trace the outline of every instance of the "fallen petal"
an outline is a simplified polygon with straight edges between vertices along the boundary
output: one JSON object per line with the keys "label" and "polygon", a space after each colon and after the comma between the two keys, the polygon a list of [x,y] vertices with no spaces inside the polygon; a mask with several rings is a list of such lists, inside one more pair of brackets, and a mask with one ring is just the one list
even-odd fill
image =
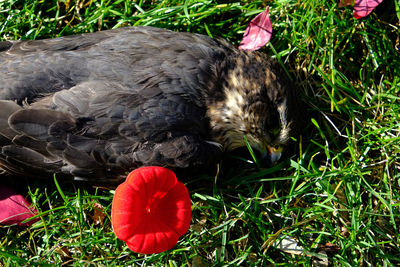
{"label": "fallen petal", "polygon": [[29,221],[25,223],[21,223],[25,220],[32,217],[38,213],[32,206],[22,195],[18,194],[13,190],[9,188],[4,186],[0,186],[0,224],[9,225],[29,226],[33,224],[38,219]]}
{"label": "fallen petal", "polygon": [[257,15],[249,24],[245,32],[242,40],[239,46],[239,49],[244,50],[250,50],[252,51],[257,50],[266,45],[271,38],[272,34],[272,25],[269,16],[268,12],[270,11],[268,6],[265,11]]}
{"label": "fallen petal", "polygon": [[379,5],[383,0],[355,0],[353,15],[354,15],[354,18],[359,19],[364,17],[370,14],[375,8],[375,7]]}

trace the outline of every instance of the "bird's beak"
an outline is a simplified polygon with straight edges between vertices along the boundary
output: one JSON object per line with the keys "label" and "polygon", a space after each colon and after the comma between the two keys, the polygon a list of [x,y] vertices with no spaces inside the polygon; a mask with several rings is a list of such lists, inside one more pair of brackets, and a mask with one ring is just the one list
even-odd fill
{"label": "bird's beak", "polygon": [[282,146],[268,146],[267,144],[267,150],[263,156],[264,161],[270,166],[274,165],[280,158],[282,154],[283,148]]}

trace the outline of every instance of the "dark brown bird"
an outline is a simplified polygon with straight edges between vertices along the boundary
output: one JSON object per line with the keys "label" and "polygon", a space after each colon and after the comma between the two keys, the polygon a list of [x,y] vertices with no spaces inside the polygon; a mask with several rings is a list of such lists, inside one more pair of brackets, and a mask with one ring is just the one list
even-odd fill
{"label": "dark brown bird", "polygon": [[261,53],[239,50],[223,40],[215,40],[199,34],[178,33],[167,30],[148,27],[132,27],[46,40],[0,42],[0,167],[8,173],[42,177],[54,174],[92,181],[124,179],[127,172],[144,165],[161,165],[175,170],[184,169],[196,171],[208,168],[216,164],[222,152],[245,146],[245,136],[252,147],[260,152],[267,160],[274,161],[279,158],[281,148],[289,139],[293,122],[291,110],[292,90],[277,64]]}

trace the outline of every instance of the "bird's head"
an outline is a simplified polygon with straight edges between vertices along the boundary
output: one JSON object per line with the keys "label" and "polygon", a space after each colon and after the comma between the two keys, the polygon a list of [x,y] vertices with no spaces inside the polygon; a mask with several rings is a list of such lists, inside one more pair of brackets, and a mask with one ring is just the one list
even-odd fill
{"label": "bird's head", "polygon": [[251,147],[261,153],[264,162],[269,165],[279,159],[283,149],[290,137],[293,125],[291,114],[292,93],[291,88],[287,85],[288,79],[281,69],[279,65],[266,56],[257,52],[239,51],[238,55],[231,59],[224,72],[221,87],[223,92],[221,100],[210,106],[208,113],[210,120],[214,139],[224,146],[225,150],[229,151],[246,145],[246,140]]}

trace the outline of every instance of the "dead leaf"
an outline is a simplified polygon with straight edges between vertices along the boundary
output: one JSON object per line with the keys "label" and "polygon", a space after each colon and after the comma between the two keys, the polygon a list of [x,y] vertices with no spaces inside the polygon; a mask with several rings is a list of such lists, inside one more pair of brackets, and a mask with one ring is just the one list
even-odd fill
{"label": "dead leaf", "polygon": [[322,256],[319,257],[313,257],[312,262],[312,266],[315,267],[327,267],[329,266],[329,262],[328,257],[326,253],[327,252],[322,252],[318,254]]}
{"label": "dead leaf", "polygon": [[339,5],[338,5],[340,8],[346,6],[353,6],[354,4],[354,0],[340,0],[339,3]]}
{"label": "dead leaf", "polygon": [[106,214],[104,212],[104,208],[101,204],[97,203],[95,203],[93,207],[93,213],[92,217],[94,225],[101,225],[102,227]]}
{"label": "dead leaf", "polygon": [[191,229],[197,233],[199,233],[200,234],[203,228],[207,221],[207,217],[203,216],[204,217],[201,217],[199,221],[191,226]]}
{"label": "dead leaf", "polygon": [[194,267],[204,267],[206,266],[203,261],[202,259],[203,258],[197,255],[193,257],[191,266]]}
{"label": "dead leaf", "polygon": [[324,245],[320,246],[319,249],[320,251],[324,251],[329,254],[336,254],[339,250],[340,252],[340,248],[337,244],[333,244],[329,242]]}
{"label": "dead leaf", "polygon": [[297,240],[289,236],[285,236],[282,240],[276,240],[273,244],[273,246],[287,253],[293,254],[300,255],[304,253],[304,248],[300,245],[299,245]]}

